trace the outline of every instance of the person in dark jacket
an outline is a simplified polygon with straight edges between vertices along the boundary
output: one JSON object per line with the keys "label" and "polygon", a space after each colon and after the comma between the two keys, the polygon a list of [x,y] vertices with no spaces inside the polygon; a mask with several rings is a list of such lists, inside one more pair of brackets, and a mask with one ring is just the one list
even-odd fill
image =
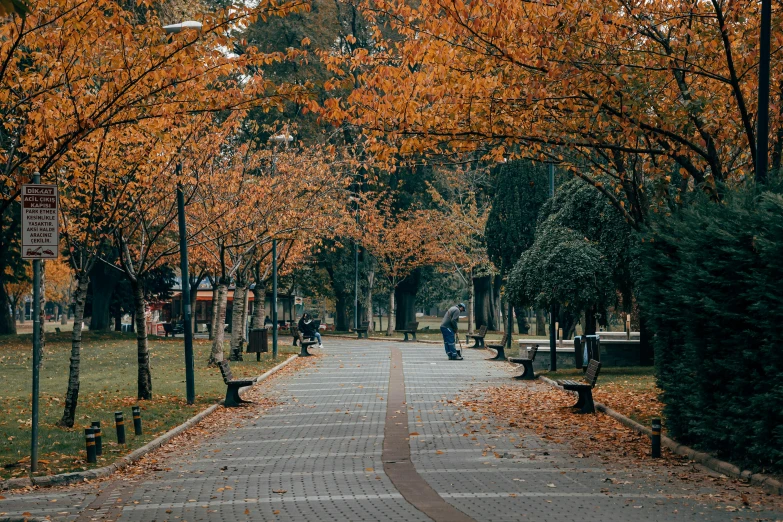
{"label": "person in dark jacket", "polygon": [[300,319],[298,323],[298,329],[302,334],[303,338],[315,338],[319,344],[319,348],[323,348],[321,335],[316,328],[309,314],[305,313]]}
{"label": "person in dark jacket", "polygon": [[450,360],[462,360],[463,358],[458,353],[455,346],[458,329],[458,324],[460,313],[465,311],[466,307],[463,303],[451,307],[445,314],[440,327],[443,336],[446,353]]}

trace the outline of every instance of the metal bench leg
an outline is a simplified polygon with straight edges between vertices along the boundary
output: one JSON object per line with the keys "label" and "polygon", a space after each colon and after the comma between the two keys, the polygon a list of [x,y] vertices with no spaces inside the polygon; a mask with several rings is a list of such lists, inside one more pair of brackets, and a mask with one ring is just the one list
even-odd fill
{"label": "metal bench leg", "polygon": [[227,385],[227,389],[226,396],[224,402],[224,407],[236,407],[240,405],[239,400],[241,400],[238,395],[238,388],[231,385]]}
{"label": "metal bench leg", "polygon": [[299,357],[308,357],[313,355],[311,354],[310,354],[307,348],[303,343],[301,347],[301,353],[300,351]]}
{"label": "metal bench leg", "polygon": [[495,357],[490,358],[489,360],[496,360],[503,361],[507,360],[504,349],[504,347],[499,347],[501,348],[496,348],[497,353]]}
{"label": "metal bench leg", "polygon": [[408,333],[406,332],[404,332],[404,340],[402,341],[407,342],[408,342],[409,338],[408,340]]}
{"label": "metal bench leg", "polygon": [[412,335],[413,339],[411,339],[415,342],[417,342],[416,332],[412,332]]}
{"label": "metal bench leg", "polygon": [[580,394],[583,398],[581,399],[583,403],[579,412],[581,414],[588,414],[595,413],[595,408],[593,399],[592,394],[592,390],[587,390]]}
{"label": "metal bench leg", "polygon": [[476,341],[476,346],[473,347],[477,348],[484,348],[484,339],[482,338],[478,338]]}
{"label": "metal bench leg", "polygon": [[524,369],[523,373],[519,375],[514,377],[515,379],[522,380],[534,380],[535,378],[532,361],[522,361],[521,363]]}

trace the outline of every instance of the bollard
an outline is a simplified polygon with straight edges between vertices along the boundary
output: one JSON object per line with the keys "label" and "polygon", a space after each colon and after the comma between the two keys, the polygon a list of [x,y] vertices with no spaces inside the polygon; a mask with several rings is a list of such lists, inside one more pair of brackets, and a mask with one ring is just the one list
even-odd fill
{"label": "bollard", "polygon": [[654,458],[661,458],[661,419],[656,418],[652,420],[652,434],[651,438],[652,448],[651,456]]}
{"label": "bollard", "polygon": [[135,435],[139,436],[142,435],[142,427],[140,411],[140,406],[133,406],[132,409],[133,420],[135,432]]}
{"label": "bollard", "polygon": [[86,442],[87,462],[90,463],[97,463],[95,442],[94,430],[93,428],[86,428],[85,431]]}
{"label": "bollard", "polygon": [[114,413],[115,418],[115,422],[118,442],[120,444],[124,444],[126,443],[124,422],[123,417],[123,413],[120,411]]}
{"label": "bollard", "polygon": [[100,421],[92,421],[92,427],[94,431],[95,447],[97,456],[102,456],[102,435],[101,430]]}

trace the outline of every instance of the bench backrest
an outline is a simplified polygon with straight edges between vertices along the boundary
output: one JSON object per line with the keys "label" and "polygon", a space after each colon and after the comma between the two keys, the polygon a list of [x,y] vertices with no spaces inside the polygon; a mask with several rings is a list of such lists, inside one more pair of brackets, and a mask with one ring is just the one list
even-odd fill
{"label": "bench backrest", "polygon": [[528,351],[528,359],[532,361],[535,360],[539,346],[540,345],[536,344]]}
{"label": "bench backrest", "polygon": [[502,346],[505,346],[508,340],[508,333],[506,332],[505,331],[501,339],[501,340],[498,344]]}
{"label": "bench backrest", "polygon": [[486,325],[482,325],[479,330],[478,334],[479,336],[484,337],[487,331],[487,327]]}
{"label": "bench backrest", "polygon": [[406,330],[413,331],[417,331],[419,323],[420,322],[408,322],[407,325]]}
{"label": "bench backrest", "polygon": [[587,370],[584,376],[585,381],[592,387],[594,387],[596,383],[600,370],[601,366],[601,362],[594,360],[590,360]]}
{"label": "bench backrest", "polygon": [[228,361],[224,360],[218,363],[222,376],[224,383],[228,383],[229,381],[233,380],[233,375]]}

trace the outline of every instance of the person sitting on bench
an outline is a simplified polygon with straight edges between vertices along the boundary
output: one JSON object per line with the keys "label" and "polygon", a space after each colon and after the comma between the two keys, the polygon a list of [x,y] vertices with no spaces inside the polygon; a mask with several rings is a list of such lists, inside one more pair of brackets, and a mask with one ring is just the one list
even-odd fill
{"label": "person sitting on bench", "polygon": [[302,333],[303,337],[308,338],[315,338],[318,342],[318,347],[323,350],[322,339],[320,334],[317,330],[309,314],[305,313],[300,319],[298,323],[298,330]]}

